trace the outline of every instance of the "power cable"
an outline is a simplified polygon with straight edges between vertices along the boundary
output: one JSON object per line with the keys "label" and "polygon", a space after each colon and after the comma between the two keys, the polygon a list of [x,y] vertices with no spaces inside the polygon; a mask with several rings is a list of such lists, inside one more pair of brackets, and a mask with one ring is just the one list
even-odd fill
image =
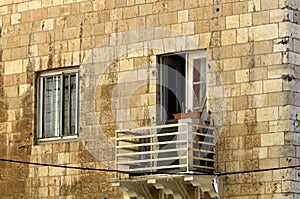
{"label": "power cable", "polygon": [[[231,175],[240,174],[253,173],[269,171],[280,170],[289,169],[300,168],[300,163],[299,165],[287,166],[283,167],[279,167],[251,170],[242,171],[230,172],[225,172],[217,173],[219,172],[214,173],[210,172],[202,171],[193,172],[195,171],[189,172],[153,172],[147,173],[146,171],[146,174],[171,174],[192,175],[213,175],[218,176]],[[43,163],[24,161],[0,158],[0,161],[15,163],[26,164],[30,165],[43,166],[71,169],[86,170],[96,171],[107,172],[111,172],[127,174],[135,174],[135,172],[129,172],[120,170],[108,169],[93,168],[87,167],[81,167],[64,165],[60,165]]]}
{"label": "power cable", "polygon": [[214,175],[218,176],[229,175],[240,174],[251,173],[262,172],[267,171],[282,170],[287,169],[291,169],[295,168],[300,167],[300,163],[299,165],[288,166],[284,167],[271,168],[261,169],[251,170],[245,171],[231,172],[215,173]]}
{"label": "power cable", "polygon": [[121,171],[109,169],[92,168],[86,167],[69,166],[67,165],[59,165],[43,163],[32,162],[16,160],[6,159],[0,158],[0,161],[16,163],[32,165],[41,166],[55,167],[60,168],[72,169],[85,170],[99,171],[106,172],[112,172],[125,173],[129,173],[127,172]]}

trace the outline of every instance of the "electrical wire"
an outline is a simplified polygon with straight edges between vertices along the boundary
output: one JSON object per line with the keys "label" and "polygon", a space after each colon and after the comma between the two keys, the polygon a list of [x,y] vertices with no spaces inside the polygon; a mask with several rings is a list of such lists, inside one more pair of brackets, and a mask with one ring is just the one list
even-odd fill
{"label": "electrical wire", "polygon": [[[242,171],[230,172],[222,172],[220,173],[216,172],[214,173],[205,171],[201,171],[193,172],[195,171],[189,172],[155,172],[145,173],[148,174],[165,174],[194,175],[213,175],[217,176],[234,175],[238,174],[255,173],[260,172],[271,171],[289,169],[300,168],[300,163],[299,165],[287,166],[283,167],[279,167],[251,170]],[[93,168],[87,167],[81,167],[64,165],[60,165],[43,163],[24,161],[0,158],[0,161],[15,163],[32,165],[41,166],[45,166],[52,167],[69,169],[88,170],[92,171],[111,172],[127,174],[136,174],[138,173],[125,171],[120,170],[108,169]]]}
{"label": "electrical wire", "polygon": [[32,162],[16,160],[6,159],[0,158],[0,161],[15,163],[26,164],[30,165],[43,166],[53,167],[60,168],[72,169],[85,170],[97,171],[108,172],[129,173],[128,172],[115,170],[109,169],[92,168],[88,167],[81,167],[73,166],[63,165],[59,165],[43,163]]}
{"label": "electrical wire", "polygon": [[[40,166],[44,166],[60,168],[70,169],[87,170],[96,171],[107,172],[111,172],[127,174],[141,174],[136,172],[131,172],[119,170],[107,169],[94,168],[86,167],[81,167],[64,165],[60,165],[44,163],[33,162],[17,160],[8,159],[0,158],[0,161],[15,163],[31,165]],[[159,174],[187,174],[187,173],[169,172],[163,171],[165,172],[144,172],[148,175]],[[209,173],[202,173],[200,174],[209,175],[207,174]],[[210,176],[212,173],[209,174]],[[189,174],[191,174],[190,172]],[[198,173],[197,175],[199,175]],[[195,173],[194,174],[195,176]]]}
{"label": "electrical wire", "polygon": [[215,173],[214,175],[218,176],[231,175],[238,174],[253,173],[261,172],[270,171],[281,170],[288,169],[292,169],[300,167],[300,163],[299,165],[288,166],[284,167],[269,168],[261,169],[253,170],[243,171],[233,172],[229,172]]}

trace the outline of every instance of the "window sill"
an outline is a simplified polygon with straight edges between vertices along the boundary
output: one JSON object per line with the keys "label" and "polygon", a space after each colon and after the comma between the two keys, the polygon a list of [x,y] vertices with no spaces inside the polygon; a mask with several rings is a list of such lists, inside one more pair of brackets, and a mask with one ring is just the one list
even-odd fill
{"label": "window sill", "polygon": [[79,140],[79,136],[77,135],[73,136],[60,137],[46,138],[37,138],[37,144],[49,144],[54,143],[69,142],[77,141]]}

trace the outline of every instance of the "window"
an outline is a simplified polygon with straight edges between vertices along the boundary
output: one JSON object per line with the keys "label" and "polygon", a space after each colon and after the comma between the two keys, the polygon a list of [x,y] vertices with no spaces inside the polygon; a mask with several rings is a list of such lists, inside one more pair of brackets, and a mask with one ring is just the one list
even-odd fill
{"label": "window", "polygon": [[38,131],[37,135],[38,139],[50,140],[55,139],[59,139],[72,138],[77,137],[78,133],[78,116],[79,82],[79,72],[76,68],[71,70],[63,71],[45,72],[41,73],[38,79],[38,110],[39,114],[38,119]]}
{"label": "window", "polygon": [[160,103],[162,108],[161,113],[161,119],[166,120],[173,119],[173,114],[178,113],[192,111],[201,111],[205,105],[206,97],[206,56],[205,51],[192,51],[180,53],[163,55],[159,56],[160,68]]}

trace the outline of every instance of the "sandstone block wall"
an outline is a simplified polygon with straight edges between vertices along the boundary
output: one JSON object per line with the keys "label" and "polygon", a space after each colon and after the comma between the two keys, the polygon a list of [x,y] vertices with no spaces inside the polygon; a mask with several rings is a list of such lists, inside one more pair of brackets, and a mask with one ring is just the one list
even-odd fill
{"label": "sandstone block wall", "polygon": [[[159,116],[157,110],[159,88],[158,84],[157,55],[190,50],[206,49],[208,62],[208,107],[212,112],[213,119],[219,130],[217,165],[217,172],[243,171],[285,166],[297,164],[299,156],[298,149],[298,107],[299,23],[299,4],[297,0],[242,0],[201,0],[195,1],[173,0],[99,0],[95,1],[87,0],[1,0],[0,5],[1,44],[0,54],[0,157],[27,161],[87,167],[113,168],[114,153],[113,146],[115,129],[149,125],[157,121]],[[62,169],[0,162],[0,189],[4,198],[106,198],[121,198],[121,195],[105,181],[115,174]],[[39,71],[80,65],[80,139],[69,143],[58,142],[35,145],[36,121],[36,78]],[[279,170],[219,177],[221,198],[257,198],[261,199],[300,197],[299,182],[296,170]]]}

